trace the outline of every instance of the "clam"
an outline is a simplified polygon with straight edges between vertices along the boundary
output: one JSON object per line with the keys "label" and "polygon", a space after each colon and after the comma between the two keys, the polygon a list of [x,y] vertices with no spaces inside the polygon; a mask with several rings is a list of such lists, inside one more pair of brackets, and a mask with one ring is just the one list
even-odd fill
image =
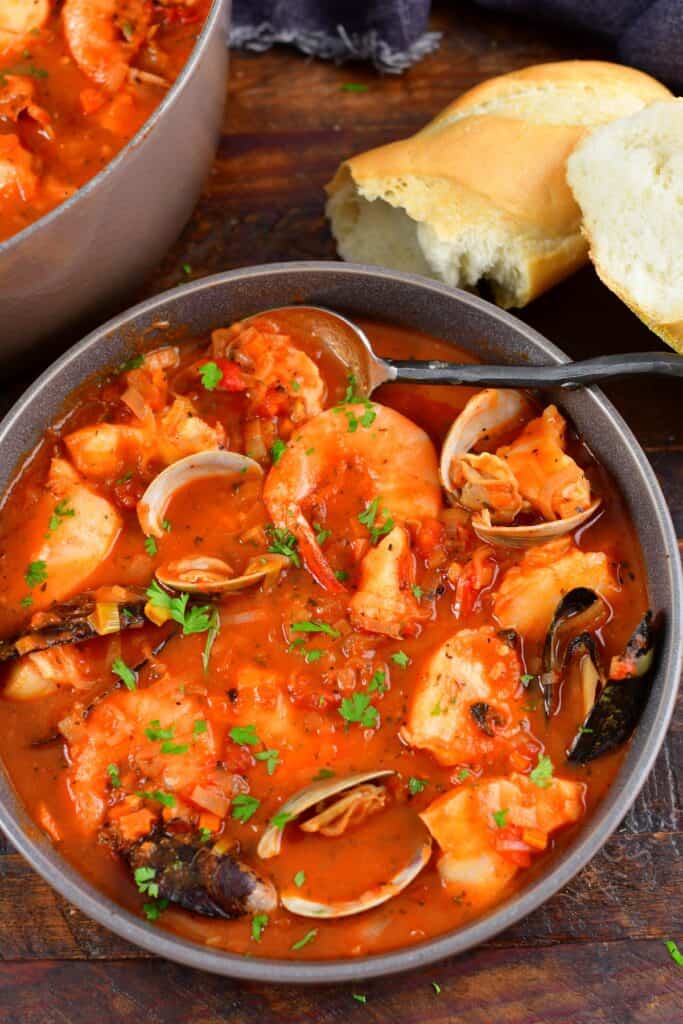
{"label": "clam", "polygon": [[277,894],[274,885],[237,858],[232,852],[223,852],[218,844],[211,849],[196,838],[153,834],[123,851],[133,873],[145,868],[150,873],[155,896],[203,916],[231,919],[246,915],[273,911],[277,904]]}
{"label": "clam", "polygon": [[367,890],[355,899],[335,902],[323,902],[304,898],[292,889],[282,893],[280,899],[283,906],[292,913],[305,917],[324,918],[337,918],[354,915],[371,909],[387,901],[407,887],[417,876],[430,860],[432,849],[431,837],[426,835],[410,862],[386,882]]}
{"label": "clam", "polygon": [[221,450],[207,450],[181,459],[173,463],[156,476],[146,490],[137,506],[138,519],[144,534],[160,538],[164,536],[164,521],[165,513],[172,498],[179,490],[191,481],[222,475],[232,475],[254,471],[260,478],[263,472],[259,464],[249,457],[233,452]]}
{"label": "clam", "polygon": [[[315,783],[293,794],[280,808],[279,814],[287,824],[297,821],[308,811],[338,795],[355,789],[367,783],[375,783],[380,779],[394,775],[393,770],[380,770],[371,772],[357,773],[341,778],[326,779]],[[284,828],[271,823],[264,832],[257,847],[257,854],[263,859],[274,857],[280,852]]]}
{"label": "clam", "polygon": [[221,559],[209,557],[193,556],[179,560],[158,568],[155,574],[160,583],[169,588],[189,593],[214,594],[222,594],[240,591],[270,578],[274,578],[289,565],[289,559],[284,556],[270,553],[252,557],[240,575],[235,575],[231,567]]}
{"label": "clam", "polygon": [[107,587],[80,595],[66,602],[54,604],[44,611],[38,612],[31,617],[28,628],[18,635],[0,642],[0,663],[11,659],[57,646],[80,643],[96,637],[143,626],[146,622],[144,615],[145,593],[137,588]]}
{"label": "clam", "polygon": [[579,670],[584,697],[585,717],[567,753],[569,762],[584,764],[616,748],[626,741],[635,729],[649,694],[651,679],[647,678],[654,660],[654,644],[652,628],[652,613],[648,611],[635,630],[623,654],[612,659],[609,676],[606,680],[598,662],[594,645],[586,642],[586,637],[579,637],[567,656],[580,655]]}
{"label": "clam", "polygon": [[[590,588],[581,587],[570,590],[559,602],[548,630],[545,641],[542,660],[542,672],[539,678],[539,684],[543,698],[546,716],[551,716],[556,709],[559,685],[569,660],[578,650],[579,639],[585,644],[586,636],[592,645],[592,639],[586,630],[590,625],[595,629],[604,618],[607,611],[606,605],[598,594]],[[565,655],[560,659],[559,644],[562,633],[572,626],[579,635],[567,646]]]}
{"label": "clam", "polygon": [[[544,543],[573,532],[592,518],[602,502],[597,498],[586,508],[568,517],[533,525],[511,525],[515,517],[525,507],[514,477],[506,462],[493,453],[485,452],[480,455],[470,455],[471,448],[483,443],[492,444],[524,423],[534,412],[531,401],[520,391],[512,390],[485,389],[470,399],[451,427],[442,448],[440,467],[441,481],[452,504],[458,503],[476,513],[472,519],[472,528],[479,539],[488,544],[516,548],[524,548]],[[455,459],[459,461],[464,482],[462,487],[454,487],[452,471]]]}

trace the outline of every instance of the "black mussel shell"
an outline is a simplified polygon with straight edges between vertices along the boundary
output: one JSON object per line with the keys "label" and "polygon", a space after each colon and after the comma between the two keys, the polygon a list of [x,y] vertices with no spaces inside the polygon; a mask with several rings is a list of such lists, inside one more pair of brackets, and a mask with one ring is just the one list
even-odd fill
{"label": "black mussel shell", "polygon": [[500,718],[489,704],[484,702],[477,702],[470,705],[470,713],[472,717],[481,730],[489,737],[493,737],[495,733],[495,727],[500,727],[503,723]]}
{"label": "black mussel shell", "polygon": [[[544,646],[542,664],[543,670],[539,677],[539,686],[543,699],[545,713],[548,718],[555,712],[557,698],[557,688],[563,673],[566,661],[566,657],[558,661],[559,655],[557,641],[560,630],[571,620],[581,615],[581,625],[584,630],[593,616],[597,622],[606,607],[598,594],[590,588],[578,587],[568,592],[559,602],[547,633]],[[586,615],[590,610],[593,615]]]}
{"label": "black mussel shell", "polygon": [[586,763],[605,753],[615,749],[626,741],[635,729],[648,697],[651,681],[644,677],[652,665],[654,653],[651,612],[647,612],[635,631],[623,655],[612,661],[612,671],[619,666],[625,673],[618,678],[611,678],[600,688],[593,706],[580,727],[567,753],[568,760],[573,763]]}
{"label": "black mussel shell", "polygon": [[[62,645],[82,643],[99,635],[90,618],[94,613],[97,602],[94,593],[86,593],[61,604],[54,604],[39,614],[39,625],[11,638],[0,641],[0,663],[31,653]],[[142,627],[146,621],[144,615],[145,593],[141,590],[126,588],[128,598],[119,605],[119,622],[120,630]],[[20,650],[16,647],[21,640]]]}
{"label": "black mussel shell", "polygon": [[158,887],[158,896],[187,910],[204,916],[231,919],[245,915],[273,910],[277,902],[276,892],[272,884],[230,853],[218,853],[195,837],[163,835],[144,839],[124,853],[133,871],[141,867],[153,868],[155,872],[153,881]]}

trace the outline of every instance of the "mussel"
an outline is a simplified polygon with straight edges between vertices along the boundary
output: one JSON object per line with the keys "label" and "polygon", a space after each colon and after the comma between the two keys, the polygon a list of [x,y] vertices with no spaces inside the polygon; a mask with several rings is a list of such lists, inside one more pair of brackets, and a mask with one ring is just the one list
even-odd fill
{"label": "mussel", "polygon": [[81,643],[93,638],[129,629],[142,627],[146,621],[144,616],[145,592],[139,588],[109,587],[85,593],[63,603],[55,604],[31,617],[28,628],[18,635],[0,642],[0,663],[9,660],[56,646]]}
{"label": "mussel", "polygon": [[[368,815],[383,809],[387,801],[387,793],[380,781],[395,774],[390,769],[325,780],[314,784],[298,792],[282,805],[279,816],[285,824],[297,822],[304,831],[329,836],[340,836],[350,824],[356,824]],[[281,893],[281,903],[288,910],[300,916],[319,918],[337,918],[358,914],[384,903],[404,889],[414,880],[431,858],[432,838],[425,832],[409,862],[387,881],[372,887],[353,899],[339,901],[307,899],[293,889]],[[265,859],[280,853],[284,825],[271,824],[262,836],[257,849],[259,856]],[[315,812],[308,817],[303,817],[310,811]]]}
{"label": "mussel", "polygon": [[[545,714],[549,717],[556,711],[559,684],[565,672],[567,656],[560,651],[561,634],[570,627],[574,627],[576,633],[585,633],[588,627],[596,628],[605,617],[607,610],[605,603],[599,595],[590,588],[580,587],[571,590],[563,597],[557,607],[546,636],[542,661],[542,672],[539,678],[539,685],[543,699]],[[566,649],[568,655],[571,648],[571,643]]]}
{"label": "mussel", "polygon": [[224,475],[232,476],[253,472],[260,477],[264,474],[261,466],[251,458],[234,452],[222,450],[207,450],[178,460],[170,465],[155,477],[146,490],[137,506],[138,519],[144,534],[159,538],[164,536],[164,520],[166,511],[172,498],[179,490],[192,481]]}
{"label": "mussel", "polygon": [[594,691],[593,701],[566,755],[570,762],[583,764],[618,747],[629,738],[636,726],[648,697],[651,681],[646,678],[652,666],[654,658],[654,644],[652,624],[652,613],[648,610],[636,628],[623,654],[612,659],[609,676],[605,681],[597,659],[594,645],[586,642],[586,636],[579,637],[568,653],[569,657],[581,656],[580,673],[585,699]]}
{"label": "mussel", "polygon": [[[495,444],[497,439],[519,427],[533,415],[533,407],[529,399],[521,392],[514,390],[485,389],[470,399],[451,427],[442,448],[440,467],[441,481],[451,503],[458,503],[474,512],[472,527],[479,539],[488,544],[517,548],[524,548],[544,543],[573,532],[593,517],[602,502],[597,498],[586,508],[570,516],[534,525],[511,525],[524,505],[515,478],[505,460],[490,452],[474,455],[468,454],[480,443]],[[456,464],[460,475],[465,477],[462,487],[454,486],[453,468]]]}
{"label": "mussel", "polygon": [[249,914],[272,912],[277,904],[277,895],[274,885],[236,857],[232,852],[221,852],[219,846],[209,847],[196,837],[162,834],[143,839],[125,851],[124,855],[134,873],[147,868],[146,877],[153,882],[155,895],[185,909],[204,916],[230,919]]}

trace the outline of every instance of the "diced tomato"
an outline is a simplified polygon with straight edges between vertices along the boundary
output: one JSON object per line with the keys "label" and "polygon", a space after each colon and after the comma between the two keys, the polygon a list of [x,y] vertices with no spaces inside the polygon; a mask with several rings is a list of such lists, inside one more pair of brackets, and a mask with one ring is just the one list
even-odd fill
{"label": "diced tomato", "polygon": [[220,357],[215,359],[215,363],[221,371],[222,377],[217,386],[218,390],[223,390],[231,392],[241,392],[247,390],[248,384],[240,368],[235,362],[229,359]]}
{"label": "diced tomato", "polygon": [[255,766],[256,762],[247,747],[239,745],[230,740],[226,744],[226,754],[224,759],[227,770],[237,774],[243,774]]}
{"label": "diced tomato", "polygon": [[525,843],[522,837],[522,828],[512,825],[497,830],[495,834],[494,845],[497,852],[512,863],[523,868],[529,867],[531,863],[531,850],[529,844]]}
{"label": "diced tomato", "polygon": [[126,478],[122,477],[113,484],[113,493],[116,504],[121,508],[126,509],[134,509],[144,492],[145,488],[144,484],[138,479],[134,477]]}

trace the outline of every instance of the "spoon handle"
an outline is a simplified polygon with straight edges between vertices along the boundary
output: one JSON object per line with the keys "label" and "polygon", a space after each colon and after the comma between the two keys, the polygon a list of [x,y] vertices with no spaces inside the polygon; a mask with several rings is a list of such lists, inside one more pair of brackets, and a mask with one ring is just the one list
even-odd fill
{"label": "spoon handle", "polygon": [[683,378],[683,357],[674,353],[653,352],[632,354],[600,356],[582,361],[546,366],[463,364],[440,361],[385,360],[395,372],[394,380],[406,382],[504,387],[541,387],[556,386],[574,388],[625,376],[645,374]]}

